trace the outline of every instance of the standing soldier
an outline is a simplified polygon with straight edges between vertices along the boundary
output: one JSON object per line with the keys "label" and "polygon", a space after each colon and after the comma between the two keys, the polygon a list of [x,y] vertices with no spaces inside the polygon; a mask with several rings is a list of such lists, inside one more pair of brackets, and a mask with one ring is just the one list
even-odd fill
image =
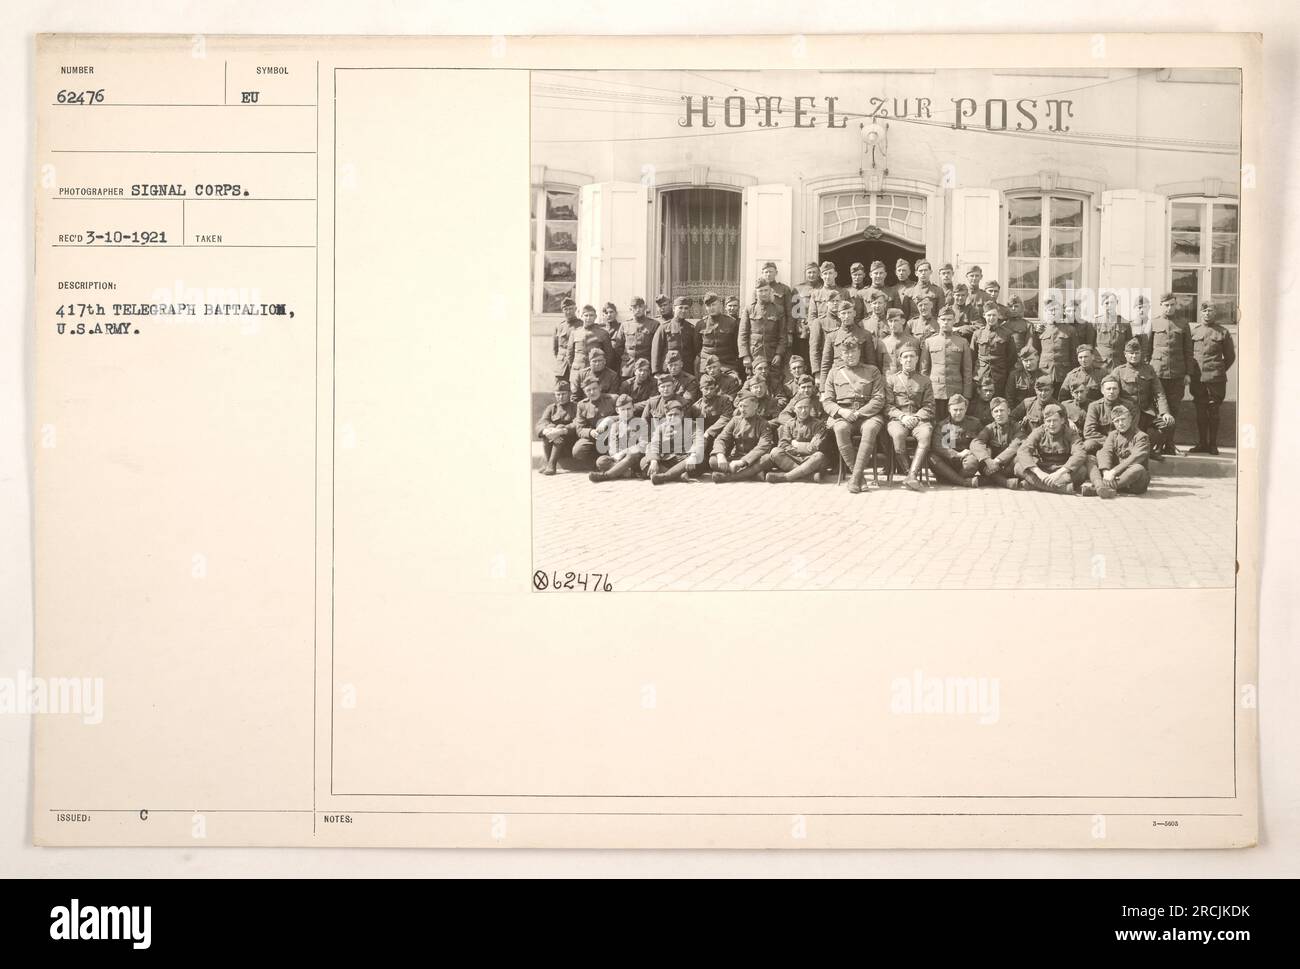
{"label": "standing soldier", "polygon": [[[926,338],[922,344],[920,369],[930,380],[933,389],[936,420],[942,421],[948,416],[948,398],[954,395],[961,395],[965,404],[973,392],[972,356],[969,343],[953,332],[955,313],[951,308],[944,307],[939,318],[939,332]],[[921,303],[932,303],[932,297],[923,294]]]}
{"label": "standing soldier", "polygon": [[[1005,306],[993,300],[994,304],[999,310],[999,316],[1003,325],[1012,338],[1018,351],[1031,343],[1032,329],[1024,317],[1024,304],[1019,296],[1012,296],[1009,302]],[[997,282],[991,282],[989,286],[996,290]],[[985,302],[986,307],[989,301],[986,297]]]}
{"label": "standing soldier", "polygon": [[657,310],[661,323],[666,322],[672,319],[674,315],[673,304],[667,295],[663,294],[659,294],[655,299]]}
{"label": "standing soldier", "polygon": [[664,419],[660,421],[651,433],[640,468],[655,487],[673,481],[687,480],[703,472],[705,456],[703,448],[703,437],[690,432],[691,425],[686,421],[683,402],[676,397],[666,401]]}
{"label": "standing soldier", "polygon": [[[1011,316],[1009,305],[1000,302],[1000,284],[995,280],[990,280],[984,284],[982,301],[985,307],[990,301],[998,308],[1000,320],[1005,323]],[[1023,320],[1023,311],[1020,316]],[[1015,329],[1011,327],[1013,334]]]}
{"label": "standing soldier", "polygon": [[582,328],[583,322],[576,314],[576,303],[571,297],[564,297],[561,302],[561,308],[564,315],[553,335],[552,350],[555,361],[554,374],[557,379],[568,382],[571,375],[572,343],[575,333]]}
{"label": "standing soldier", "polygon": [[[862,321],[864,327],[876,340],[889,335],[891,331],[888,321],[888,299],[883,292],[871,290],[871,297],[867,304],[868,314]],[[899,311],[899,315],[901,318],[903,312]]]}
{"label": "standing soldier", "polygon": [[832,261],[824,261],[820,268],[823,285],[812,296],[810,304],[809,331],[809,351],[815,361],[819,359],[826,334],[839,326],[836,311],[840,301],[848,298],[848,291],[837,284],[837,271]]}
{"label": "standing soldier", "polygon": [[[572,331],[569,346],[571,377],[584,370],[589,366],[589,355],[591,350],[598,347],[602,350],[607,362],[614,357],[614,353],[610,336],[605,329],[596,323],[597,313],[594,307],[588,304],[583,307],[583,326]],[[581,385],[575,376],[571,381],[574,385],[575,395],[580,392]]]}
{"label": "standing soldier", "polygon": [[760,473],[760,459],[770,451],[774,444],[773,431],[767,419],[758,415],[760,400],[743,390],[736,402],[737,411],[727,423],[714,442],[709,463],[714,472],[712,479],[714,483],[720,483],[753,479]]}
{"label": "standing soldier", "polygon": [[1107,372],[1096,364],[1096,354],[1089,344],[1079,344],[1075,353],[1078,365],[1068,373],[1062,382],[1058,397],[1073,397],[1073,388],[1081,384],[1086,388],[1085,405],[1101,398],[1101,384]]}
{"label": "standing soldier", "polygon": [[900,258],[896,261],[895,268],[896,283],[887,288],[892,300],[895,305],[902,309],[909,319],[916,315],[916,307],[909,295],[910,290],[913,286],[910,263],[904,258]]}
{"label": "standing soldier", "polygon": [[1220,423],[1220,408],[1226,393],[1226,377],[1236,358],[1234,342],[1228,330],[1216,321],[1215,306],[1206,300],[1200,304],[1200,319],[1191,332],[1193,348],[1191,376],[1191,389],[1196,408],[1198,431],[1198,443],[1190,453],[1219,454],[1217,445]]}
{"label": "standing soldier", "polygon": [[631,319],[621,324],[611,337],[614,355],[613,363],[617,366],[625,379],[631,376],[638,360],[642,358],[651,359],[653,337],[659,325],[658,320],[653,320],[646,316],[646,304],[644,299],[638,296],[632,299],[629,307]]}
{"label": "standing soldier", "polygon": [[1087,479],[1088,464],[1079,434],[1065,420],[1063,409],[1058,404],[1049,404],[1044,410],[1043,425],[1032,431],[1024,440],[1017,453],[1015,463],[1017,474],[1027,487],[1033,490],[1070,493]]}
{"label": "standing soldier", "polygon": [[679,296],[673,301],[671,318],[659,326],[652,339],[651,358],[652,367],[657,372],[665,370],[667,353],[671,350],[676,350],[683,361],[695,361],[695,329],[687,318],[689,299],[684,296]]}
{"label": "standing soldier", "polygon": [[888,377],[902,368],[897,357],[904,346],[911,346],[915,351],[919,360],[921,352],[921,344],[908,330],[902,309],[890,308],[887,312],[888,333],[876,342],[878,365],[884,375]]}
{"label": "standing soldier", "polygon": [[1076,365],[1076,338],[1073,332],[1060,324],[1060,309],[1054,297],[1049,295],[1044,302],[1044,321],[1032,336],[1031,342],[1039,354],[1040,367],[1052,380],[1052,399],[1059,398],[1064,380]]}
{"label": "standing soldier", "polygon": [[760,274],[761,278],[767,282],[773,291],[773,302],[777,304],[781,311],[783,324],[788,335],[793,321],[793,314],[794,293],[790,286],[777,280],[778,268],[775,262],[766,261],[761,269]]}
{"label": "standing soldier", "polygon": [[871,309],[869,298],[873,294],[872,288],[867,281],[867,273],[865,265],[860,262],[853,262],[850,271],[850,285],[848,289],[848,298],[853,302],[855,311],[855,320],[863,321]]}
{"label": "standing soldier", "polygon": [[899,354],[901,370],[887,379],[886,389],[889,419],[887,429],[894,446],[896,460],[903,460],[907,452],[907,440],[910,435],[916,444],[912,462],[903,483],[911,491],[923,490],[918,475],[928,460],[934,411],[934,394],[929,378],[916,371],[918,356],[912,347],[904,347]]}
{"label": "standing soldier", "polygon": [[1151,451],[1151,444],[1146,434],[1138,430],[1127,407],[1118,403],[1113,410],[1114,428],[1107,436],[1095,458],[1089,460],[1090,482],[1082,485],[1083,495],[1095,495],[1104,499],[1112,499],[1120,492],[1139,495],[1147,490],[1151,478],[1147,464]]}
{"label": "standing soldier", "polygon": [[572,380],[573,389],[576,394],[583,386],[589,377],[597,380],[603,393],[617,397],[620,391],[621,378],[618,372],[607,366],[607,358],[605,352],[598,346],[593,346],[588,352],[588,366],[574,372]]}
{"label": "standing soldier", "polygon": [[992,402],[1004,392],[1009,378],[1016,365],[1016,351],[1014,341],[998,319],[996,307],[988,307],[981,325],[972,337],[972,351],[974,370],[973,390],[976,401],[975,416],[980,421],[986,423],[992,420]]}
{"label": "standing soldier", "polygon": [[955,305],[956,289],[954,282],[954,269],[951,263],[945,263],[939,270],[939,285],[942,292],[943,305]]}
{"label": "standing soldier", "polygon": [[589,376],[582,386],[585,398],[577,403],[574,425],[575,441],[572,451],[572,459],[578,470],[592,466],[597,453],[597,442],[598,430],[603,420],[616,414],[615,398],[602,392],[599,380]]}
{"label": "standing soldier", "polygon": [[863,291],[862,296],[867,305],[871,305],[877,294],[883,295],[886,301],[886,309],[897,308],[901,310],[902,306],[896,306],[892,299],[888,288],[885,283],[888,273],[884,263],[879,260],[874,260],[869,269],[870,285]]}
{"label": "standing soldier", "polygon": [[921,297],[928,295],[933,299],[933,310],[931,315],[937,314],[947,303],[945,290],[931,281],[932,266],[927,259],[919,259],[915,265],[918,280],[905,292],[912,304],[919,307],[919,301]]}
{"label": "standing soldier", "polygon": [[728,295],[725,300],[725,314],[739,321],[740,317],[741,302],[738,296],[734,295]]}
{"label": "standing soldier", "polygon": [[947,484],[963,487],[978,487],[979,479],[980,460],[972,449],[973,441],[982,429],[979,421],[967,413],[968,401],[962,394],[953,394],[946,402],[947,416],[940,422],[930,458],[930,466],[936,477]]}
{"label": "standing soldier", "polygon": [[604,419],[598,427],[598,452],[604,443],[604,452],[598,455],[595,462],[596,470],[589,474],[589,480],[596,483],[634,477],[640,467],[647,443],[647,432],[645,423],[634,416],[635,408],[629,395],[620,395],[615,402],[616,411],[615,416]]}
{"label": "standing soldier", "polygon": [[632,375],[620,383],[619,392],[630,396],[634,404],[642,411],[643,405],[656,393],[656,382],[652,379],[649,359],[642,357],[637,359],[633,365]]}
{"label": "standing soldier", "polygon": [[982,300],[972,299],[965,283],[958,283],[954,290],[952,304],[957,315],[954,331],[969,341],[973,340],[974,335],[984,324]]}
{"label": "standing soldier", "polygon": [[809,479],[819,483],[821,469],[827,464],[824,449],[827,432],[825,421],[813,413],[813,398],[807,392],[797,395],[790,405],[794,408],[794,419],[780,424],[777,445],[760,459],[760,470],[765,473],[767,483],[781,483]]}
{"label": "standing soldier", "polygon": [[994,397],[990,403],[991,420],[979,433],[971,444],[971,450],[980,463],[980,476],[1014,491],[1019,487],[1019,479],[1016,475],[1014,463],[1021,441],[1019,426],[1010,419],[1010,408],[1007,401],[1000,397]]}
{"label": "standing soldier", "polygon": [[805,280],[797,286],[794,293],[790,316],[790,331],[787,336],[790,352],[808,358],[808,329],[814,292],[822,287],[819,265],[815,262],[809,262],[805,268]]}
{"label": "standing soldier", "polygon": [[1093,323],[1093,343],[1102,367],[1111,370],[1120,365],[1124,359],[1124,348],[1131,336],[1129,322],[1117,312],[1118,299],[1115,293],[1108,291],[1102,294],[1103,312],[1095,317]]}
{"label": "standing soldier", "polygon": [[[723,302],[716,293],[710,292],[704,296],[704,307],[707,315],[696,323],[696,344],[701,357],[708,355],[716,356],[723,367],[736,371],[741,367],[738,346],[739,322],[723,312]],[[703,373],[703,359],[696,362],[696,374]]]}
{"label": "standing soldier", "polygon": [[572,447],[576,434],[574,424],[577,409],[571,399],[571,388],[567,381],[561,379],[557,381],[554,391],[554,402],[544,410],[535,428],[537,437],[542,441],[544,459],[538,473],[549,476],[555,475],[559,460],[567,455]]}
{"label": "standing soldier", "polygon": [[766,280],[760,279],[755,287],[753,303],[744,310],[740,319],[738,334],[738,343],[740,358],[747,372],[752,372],[754,358],[765,357],[773,366],[779,366],[787,353],[786,337],[787,333],[780,310],[773,302],[773,292]]}
{"label": "standing soldier", "polygon": [[1150,363],[1152,347],[1152,324],[1150,302],[1146,295],[1139,295],[1135,301],[1135,317],[1130,323],[1131,338],[1137,339],[1141,346],[1141,361]]}
{"label": "standing soldier", "polygon": [[1164,460],[1159,452],[1164,442],[1166,434],[1172,436],[1175,420],[1169,408],[1163,386],[1152,367],[1143,361],[1143,352],[1141,340],[1135,337],[1129,340],[1124,348],[1126,363],[1114,369],[1111,375],[1120,381],[1122,395],[1136,402],[1138,428],[1151,438],[1156,450],[1151,455],[1152,460]]}
{"label": "standing soldier", "polygon": [[965,272],[966,284],[971,296],[980,304],[981,310],[983,301],[982,274],[982,268],[978,265],[973,265]]}
{"label": "standing soldier", "polygon": [[909,321],[909,328],[912,335],[923,344],[925,340],[939,332],[939,325],[935,314],[937,307],[933,297],[928,294],[923,294],[918,302],[914,302],[908,297],[908,303],[914,307],[917,313]]}
{"label": "standing soldier", "polygon": [[[874,452],[878,435],[885,425],[886,387],[884,378],[878,369],[861,362],[861,342],[855,337],[848,337],[841,344],[842,362],[829,373],[823,388],[821,398],[842,462],[852,470],[847,490],[853,494],[861,493],[866,460]],[[856,453],[852,446],[852,435],[856,430],[862,437]]]}
{"label": "standing soldier", "polygon": [[1064,301],[1065,325],[1073,327],[1078,343],[1095,347],[1095,330],[1093,324],[1088,320],[1084,319],[1080,311],[1080,302],[1078,298],[1069,298]]}
{"label": "standing soldier", "polygon": [[[1165,396],[1171,411],[1176,416],[1185,396],[1187,377],[1193,366],[1193,346],[1189,327],[1174,317],[1175,297],[1171,292],[1161,297],[1161,312],[1151,323],[1150,362],[1165,391]],[[1160,450],[1164,454],[1178,455],[1172,434],[1167,436]]]}
{"label": "standing soldier", "polygon": [[837,328],[830,334],[823,347],[819,370],[818,384],[824,383],[831,370],[842,363],[844,342],[850,338],[857,340],[861,349],[860,362],[877,368],[876,340],[863,324],[855,320],[855,308],[853,303],[847,299],[840,302],[836,310],[838,318]]}

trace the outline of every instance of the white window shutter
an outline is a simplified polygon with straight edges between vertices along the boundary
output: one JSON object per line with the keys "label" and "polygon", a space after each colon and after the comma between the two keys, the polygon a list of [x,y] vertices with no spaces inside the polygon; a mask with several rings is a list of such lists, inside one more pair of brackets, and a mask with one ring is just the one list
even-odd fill
{"label": "white window shutter", "polygon": [[1102,202],[1099,282],[1101,288],[1114,290],[1119,298],[1121,314],[1131,318],[1136,296],[1144,292],[1151,298],[1153,314],[1158,307],[1158,299],[1165,287],[1166,231],[1166,198],[1161,195],[1133,190],[1116,190],[1102,193]]}
{"label": "white window shutter", "polygon": [[651,297],[646,291],[647,280],[648,210],[649,188],[642,183],[607,182],[584,185],[580,191],[578,244],[577,301],[579,305],[590,304],[598,308],[603,302],[612,301],[619,309],[620,316],[625,315],[627,306],[633,296]]}
{"label": "white window shutter", "polygon": [[958,188],[952,190],[952,261],[955,268],[954,279],[959,282],[964,280],[966,270],[975,264],[981,266],[984,281],[995,280],[1005,283],[1001,278],[1002,255],[1004,247],[1001,225],[1001,191],[991,188]]}
{"label": "white window shutter", "polygon": [[744,191],[743,227],[744,233],[740,279],[742,304],[750,299],[754,282],[758,279],[763,263],[770,261],[776,263],[779,280],[793,287],[794,283],[791,273],[793,190],[789,185],[770,184],[747,187]]}

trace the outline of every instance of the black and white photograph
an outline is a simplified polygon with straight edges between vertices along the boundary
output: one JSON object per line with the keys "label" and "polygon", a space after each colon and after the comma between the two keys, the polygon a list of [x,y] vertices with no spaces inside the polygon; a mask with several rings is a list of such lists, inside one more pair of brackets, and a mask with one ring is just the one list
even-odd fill
{"label": "black and white photograph", "polygon": [[[917,70],[537,71],[531,78],[531,367],[534,564],[547,585],[597,573],[617,590],[738,590],[1225,587],[1233,584],[1237,507],[1236,462],[1238,385],[1238,306],[1240,191],[1256,176],[1241,160],[1241,82],[1236,68]],[[595,526],[584,510],[609,509],[609,526]]]}

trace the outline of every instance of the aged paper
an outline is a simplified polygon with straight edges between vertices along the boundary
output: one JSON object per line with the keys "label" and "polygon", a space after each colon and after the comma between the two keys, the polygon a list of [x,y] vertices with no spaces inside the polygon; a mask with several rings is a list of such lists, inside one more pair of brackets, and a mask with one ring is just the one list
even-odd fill
{"label": "aged paper", "polygon": [[[1257,328],[1259,37],[1244,35],[991,35],[983,37],[531,38],[41,37],[37,65],[37,670],[27,696],[59,714],[38,719],[34,837],[38,844],[650,847],[1242,847],[1256,842]],[[814,387],[800,402],[798,356]]]}

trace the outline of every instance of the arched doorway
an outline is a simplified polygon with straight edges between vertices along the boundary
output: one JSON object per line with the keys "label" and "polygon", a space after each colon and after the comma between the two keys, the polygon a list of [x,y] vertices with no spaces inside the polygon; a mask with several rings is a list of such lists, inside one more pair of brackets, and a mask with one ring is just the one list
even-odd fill
{"label": "arched doorway", "polygon": [[819,200],[818,241],[818,259],[836,264],[839,283],[849,284],[849,268],[857,261],[868,267],[876,260],[884,262],[888,273],[887,284],[896,283],[894,264],[902,257],[912,264],[926,254],[925,237],[927,198],[923,195],[892,192],[870,193],[857,191],[823,193]]}

